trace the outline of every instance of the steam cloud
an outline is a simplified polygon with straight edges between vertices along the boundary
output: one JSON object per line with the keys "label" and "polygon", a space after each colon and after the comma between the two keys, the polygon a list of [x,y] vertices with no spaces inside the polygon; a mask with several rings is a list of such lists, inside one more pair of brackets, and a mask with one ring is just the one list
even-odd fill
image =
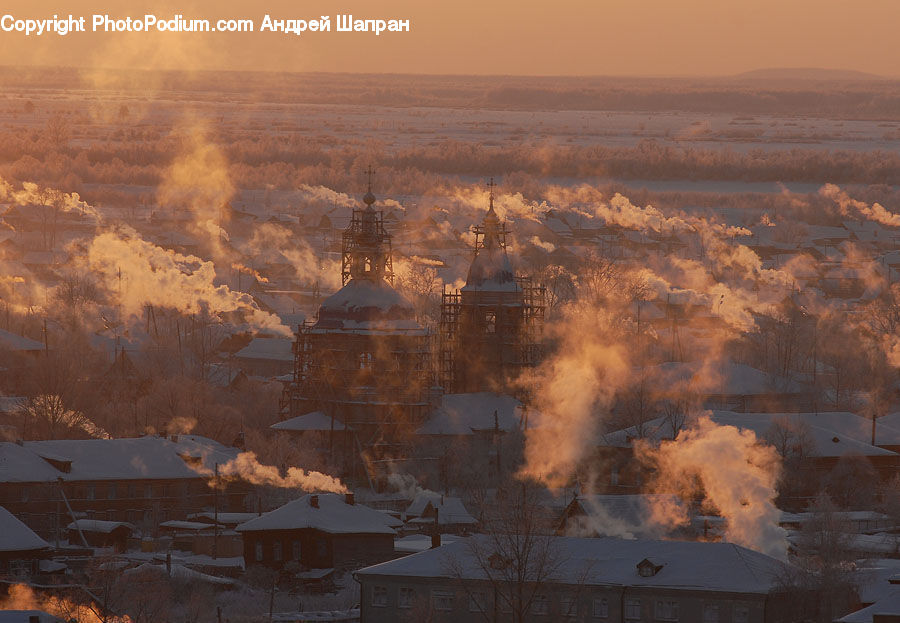
{"label": "steam cloud", "polygon": [[144,308],[148,303],[175,308],[188,313],[206,313],[215,314],[237,310],[245,313],[253,325],[287,336],[292,334],[275,315],[260,310],[249,295],[233,291],[225,285],[215,286],[215,268],[212,262],[164,249],[145,240],[135,231],[127,226],[114,231],[105,232],[95,237],[89,244],[86,255],[88,269],[101,278],[109,291],[116,293],[124,314],[139,318]]}
{"label": "steam cloud", "polygon": [[[786,554],[786,533],[778,525],[780,512],[773,503],[775,487],[781,468],[780,458],[774,448],[757,439],[752,431],[717,425],[707,414],[699,418],[694,426],[684,431],[673,441],[663,441],[656,448],[644,439],[635,443],[636,456],[644,463],[655,468],[657,490],[689,493],[698,477],[706,497],[727,521],[726,540],[783,559]],[[653,520],[659,524],[677,525],[684,522],[684,515],[670,507],[655,504]]]}
{"label": "steam cloud", "polygon": [[[280,488],[297,488],[307,491],[316,491],[340,493],[346,493],[350,491],[339,479],[317,471],[306,471],[297,467],[289,467],[283,477],[277,467],[259,463],[254,452],[242,452],[235,458],[219,466],[219,477],[244,480],[252,484],[272,486]],[[205,470],[206,475],[213,475],[209,470]]]}

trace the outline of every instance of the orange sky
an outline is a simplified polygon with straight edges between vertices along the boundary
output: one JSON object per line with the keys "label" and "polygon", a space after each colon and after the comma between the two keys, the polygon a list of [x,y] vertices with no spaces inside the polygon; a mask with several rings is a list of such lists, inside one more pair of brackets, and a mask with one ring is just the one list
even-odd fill
{"label": "orange sky", "polygon": [[[143,15],[149,5],[159,17],[180,13],[188,17],[215,19],[226,17],[254,19],[258,26],[266,12],[277,18],[310,18],[325,14],[332,15],[332,32],[296,36],[277,33],[233,34],[73,34],[63,38],[51,33],[39,37],[0,32],[0,63],[130,67],[257,69],[357,72],[600,75],[721,75],[768,67],[817,67],[853,69],[900,78],[900,40],[895,33],[900,21],[900,2],[893,0],[579,0],[532,2],[504,0],[282,0],[266,2],[181,0],[130,4],[135,9],[117,9],[123,2],[87,0],[5,0],[0,11],[19,17],[43,17],[58,13],[81,15],[104,12],[116,17]],[[410,18],[411,33],[373,35],[334,33],[334,14],[348,12],[361,17]]]}

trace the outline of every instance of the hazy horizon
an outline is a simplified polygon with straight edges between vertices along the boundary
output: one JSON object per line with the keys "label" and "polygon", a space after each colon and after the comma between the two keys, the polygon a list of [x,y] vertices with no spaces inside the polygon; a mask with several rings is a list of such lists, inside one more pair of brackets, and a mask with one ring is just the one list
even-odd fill
{"label": "hazy horizon", "polygon": [[[392,75],[396,76],[498,78],[563,78],[662,80],[707,80],[752,79],[772,80],[793,79],[832,81],[856,80],[869,81],[900,81],[900,74],[877,74],[855,69],[836,67],[805,67],[783,66],[761,67],[733,73],[713,74],[639,74],[635,73],[555,74],[499,73],[392,71],[310,70],[299,70],[259,67],[255,68],[156,68],[148,67],[132,68],[83,64],[63,64],[41,63],[21,65],[0,63],[3,68],[27,67],[38,69],[61,69],[107,71],[114,72],[138,69],[139,71],[177,73],[181,72],[230,73],[313,74],[349,76]],[[791,73],[796,75],[782,77],[763,75],[769,73]],[[823,76],[804,76],[801,74],[822,72]]]}

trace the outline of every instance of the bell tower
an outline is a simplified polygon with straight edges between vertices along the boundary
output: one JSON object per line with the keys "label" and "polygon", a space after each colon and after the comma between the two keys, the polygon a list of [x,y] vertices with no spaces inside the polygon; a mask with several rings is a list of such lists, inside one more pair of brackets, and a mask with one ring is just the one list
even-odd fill
{"label": "bell tower", "polygon": [[391,237],[384,228],[383,213],[374,209],[376,199],[372,191],[372,179],[375,171],[369,166],[366,172],[368,177],[368,189],[362,200],[366,208],[353,210],[350,224],[342,235],[342,284],[346,285],[351,279],[361,279],[378,283],[384,279],[393,285]]}
{"label": "bell tower", "polygon": [[446,392],[453,393],[489,391],[503,392],[508,390],[524,368],[536,365],[541,357],[540,343],[542,336],[545,291],[543,286],[533,284],[528,278],[516,276],[507,253],[506,242],[508,231],[506,223],[500,220],[494,208],[494,183],[492,177],[489,184],[488,208],[481,224],[473,227],[475,237],[474,256],[468,272],[465,286],[457,291],[444,290],[442,297],[441,320],[441,382]]}

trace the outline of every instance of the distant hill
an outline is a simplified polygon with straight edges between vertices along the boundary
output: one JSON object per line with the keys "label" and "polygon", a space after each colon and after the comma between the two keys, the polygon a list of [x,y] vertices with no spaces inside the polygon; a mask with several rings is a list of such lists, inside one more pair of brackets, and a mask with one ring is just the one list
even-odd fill
{"label": "distant hill", "polygon": [[733,77],[740,79],[765,80],[798,80],[821,81],[865,81],[890,80],[887,77],[855,70],[851,70],[816,68],[764,68],[741,73]]}

